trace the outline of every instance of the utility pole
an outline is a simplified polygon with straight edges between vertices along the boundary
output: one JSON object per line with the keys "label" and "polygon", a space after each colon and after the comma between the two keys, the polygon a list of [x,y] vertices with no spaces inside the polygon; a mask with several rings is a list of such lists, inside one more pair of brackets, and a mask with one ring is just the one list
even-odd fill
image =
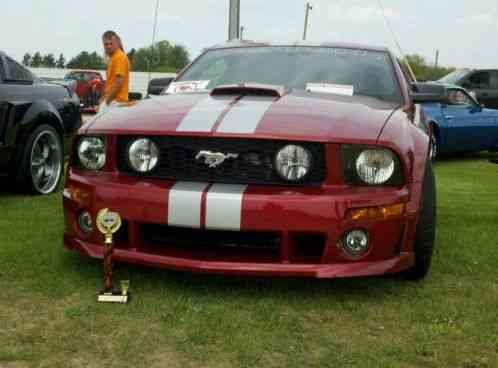
{"label": "utility pole", "polygon": [[229,19],[229,31],[228,40],[240,39],[240,0],[230,0]]}
{"label": "utility pole", "polygon": [[309,15],[310,10],[314,9],[310,3],[306,3],[306,7],[305,20],[303,36],[303,40],[306,40],[307,34],[308,25]]}
{"label": "utility pole", "polygon": [[435,66],[435,69],[437,69],[439,64],[439,50],[436,50]]}

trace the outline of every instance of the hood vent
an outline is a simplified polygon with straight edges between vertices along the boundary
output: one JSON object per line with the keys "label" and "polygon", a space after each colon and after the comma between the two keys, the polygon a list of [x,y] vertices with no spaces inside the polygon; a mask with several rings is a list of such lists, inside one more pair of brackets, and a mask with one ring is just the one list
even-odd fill
{"label": "hood vent", "polygon": [[287,91],[285,87],[283,86],[270,85],[253,83],[240,83],[242,84],[224,85],[214,88],[211,92],[211,96],[228,95],[248,95],[265,96],[281,98]]}

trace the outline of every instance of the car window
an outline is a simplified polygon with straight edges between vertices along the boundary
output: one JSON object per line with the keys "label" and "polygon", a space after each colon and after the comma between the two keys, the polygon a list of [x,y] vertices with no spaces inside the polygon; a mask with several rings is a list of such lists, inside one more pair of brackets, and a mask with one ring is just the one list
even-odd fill
{"label": "car window", "polygon": [[491,88],[494,89],[498,89],[498,71],[493,71],[489,74],[491,74]]}
{"label": "car window", "polygon": [[4,79],[5,75],[4,67],[3,65],[3,61],[0,57],[0,81]]}
{"label": "car window", "polygon": [[491,79],[490,77],[490,73],[488,72],[476,72],[469,78],[470,86],[471,88],[476,89],[485,89],[490,88]]}
{"label": "car window", "polygon": [[68,73],[64,78],[64,80],[70,81],[75,80],[76,80],[75,76],[71,73]]}
{"label": "car window", "polygon": [[179,78],[177,82],[200,81],[208,81],[206,89],[212,89],[221,85],[245,83],[258,83],[276,85],[299,90],[308,90],[309,85],[342,86],[347,87],[355,95],[368,96],[391,102],[401,103],[403,100],[390,55],[386,52],[344,48],[320,47],[309,47],[263,46],[213,50],[209,51],[202,56]]}
{"label": "car window", "polygon": [[475,103],[471,97],[466,93],[462,90],[458,89],[453,89],[455,90],[449,90],[448,94],[449,104],[449,105],[456,106],[467,107],[471,107],[475,105]]}
{"label": "car window", "polygon": [[31,82],[33,81],[33,77],[30,71],[26,69],[19,64],[11,58],[8,57],[6,58],[7,62],[8,69],[9,75],[8,73],[7,79],[11,81],[22,82]]}
{"label": "car window", "polygon": [[445,76],[438,80],[440,83],[447,84],[456,84],[470,72],[470,69],[458,69],[454,71]]}

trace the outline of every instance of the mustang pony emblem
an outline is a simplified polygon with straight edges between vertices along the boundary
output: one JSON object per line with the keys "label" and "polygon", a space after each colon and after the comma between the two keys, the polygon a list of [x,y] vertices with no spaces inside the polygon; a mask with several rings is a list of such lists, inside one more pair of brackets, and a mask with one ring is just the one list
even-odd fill
{"label": "mustang pony emblem", "polygon": [[220,152],[204,151],[200,151],[196,156],[196,160],[203,159],[204,159],[204,163],[210,167],[208,168],[215,168],[222,164],[225,160],[233,158],[234,159],[238,158],[239,154],[235,154],[231,153],[224,154]]}

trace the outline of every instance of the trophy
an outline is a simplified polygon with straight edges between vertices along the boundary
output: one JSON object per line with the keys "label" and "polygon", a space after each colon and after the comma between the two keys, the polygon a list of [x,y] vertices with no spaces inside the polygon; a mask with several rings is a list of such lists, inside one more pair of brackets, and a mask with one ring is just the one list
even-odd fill
{"label": "trophy", "polygon": [[99,293],[98,298],[98,302],[127,303],[129,295],[128,291],[129,287],[129,281],[127,280],[121,282],[121,292],[115,292],[113,288],[113,245],[113,234],[117,232],[121,226],[121,218],[118,213],[109,211],[109,209],[103,209],[98,212],[96,222],[98,230],[105,236],[104,249],[104,290]]}

